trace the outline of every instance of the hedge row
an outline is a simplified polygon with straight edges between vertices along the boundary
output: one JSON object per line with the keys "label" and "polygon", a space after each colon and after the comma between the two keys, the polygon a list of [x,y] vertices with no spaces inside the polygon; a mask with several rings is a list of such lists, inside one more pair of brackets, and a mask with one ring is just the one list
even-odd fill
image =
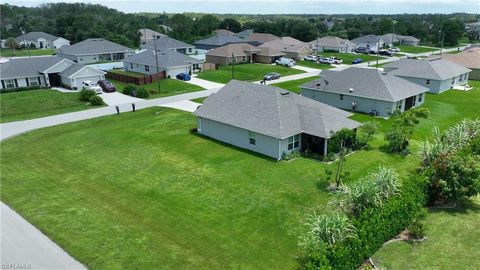
{"label": "hedge row", "polygon": [[4,89],[0,89],[0,93],[9,93],[18,92],[34,90],[37,90],[46,89],[40,86],[29,86],[29,87],[11,88]]}
{"label": "hedge row", "polygon": [[347,239],[332,246],[322,248],[316,253],[309,254],[304,265],[306,269],[339,269],[337,270],[357,269],[363,262],[374,254],[384,243],[398,234],[408,226],[413,220],[419,216],[423,209],[426,202],[426,182],[421,176],[412,176],[405,180],[402,188],[400,194],[391,198],[383,205],[369,208],[363,211],[358,218],[353,218],[352,222],[356,233],[356,237]]}

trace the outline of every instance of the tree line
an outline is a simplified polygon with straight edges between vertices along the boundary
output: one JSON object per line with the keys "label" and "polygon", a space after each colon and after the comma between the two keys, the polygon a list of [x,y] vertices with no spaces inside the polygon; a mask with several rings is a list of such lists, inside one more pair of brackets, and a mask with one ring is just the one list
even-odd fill
{"label": "tree line", "polygon": [[227,29],[233,32],[237,32],[247,29],[252,29],[256,32],[270,33],[280,36],[290,36],[306,42],[311,41],[318,37],[330,35],[351,39],[368,34],[383,34],[392,32],[403,35],[411,35],[421,39],[424,45],[439,45],[444,34],[444,46],[450,46],[457,45],[459,39],[465,35],[464,23],[480,20],[479,15],[461,14],[454,14],[384,15],[221,15],[190,13],[176,14],[155,13],[143,14],[128,14],[101,5],[80,3],[50,3],[34,7],[22,7],[6,4],[0,5],[0,33],[3,39],[20,35],[22,28],[26,31],[42,31],[69,39],[73,43],[81,41],[87,38],[102,37],[129,47],[138,47],[140,40],[137,30],[143,28],[149,28],[183,41],[191,43],[202,38],[210,36],[215,29]]}

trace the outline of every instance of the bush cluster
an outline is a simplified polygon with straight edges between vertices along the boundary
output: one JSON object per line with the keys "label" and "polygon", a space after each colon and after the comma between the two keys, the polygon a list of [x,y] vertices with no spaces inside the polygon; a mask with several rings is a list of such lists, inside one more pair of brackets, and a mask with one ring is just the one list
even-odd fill
{"label": "bush cluster", "polygon": [[145,88],[137,86],[132,84],[129,84],[125,86],[123,90],[123,94],[128,95],[135,97],[142,98],[148,98],[150,94],[149,93]]}
{"label": "bush cluster", "polygon": [[0,93],[6,93],[19,92],[33,90],[37,90],[44,89],[40,86],[29,86],[29,87],[11,88],[4,89],[0,89]]}
{"label": "bush cluster", "polygon": [[93,106],[99,106],[104,104],[103,99],[99,96],[98,96],[94,90],[85,89],[81,89],[79,93],[79,98],[81,101],[85,101],[90,103]]}

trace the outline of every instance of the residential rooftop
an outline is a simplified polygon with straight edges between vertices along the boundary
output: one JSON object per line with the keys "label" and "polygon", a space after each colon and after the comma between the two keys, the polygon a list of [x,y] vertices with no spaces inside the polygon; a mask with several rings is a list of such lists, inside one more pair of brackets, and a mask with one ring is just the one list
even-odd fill
{"label": "residential rooftop", "polygon": [[159,67],[162,68],[181,66],[183,66],[189,63],[194,64],[203,62],[201,61],[183,54],[176,51],[170,50],[166,50],[158,51],[154,54],[154,50],[147,49],[141,52],[130,56],[123,60],[124,62],[131,63],[153,66],[157,66],[157,62],[155,59],[155,55],[157,58]]}
{"label": "residential rooftop", "polygon": [[387,72],[393,75],[408,77],[428,79],[439,80],[444,80],[470,72],[471,70],[460,65],[444,59],[438,58],[433,59],[401,59],[397,61],[389,63],[384,66],[385,69],[393,69]]}
{"label": "residential rooftop", "polygon": [[132,52],[135,51],[127,47],[110,41],[102,38],[90,38],[85,40],[84,40],[75,44],[67,46],[63,46],[56,50],[57,52],[71,55],[83,55],[94,54],[111,53]]}

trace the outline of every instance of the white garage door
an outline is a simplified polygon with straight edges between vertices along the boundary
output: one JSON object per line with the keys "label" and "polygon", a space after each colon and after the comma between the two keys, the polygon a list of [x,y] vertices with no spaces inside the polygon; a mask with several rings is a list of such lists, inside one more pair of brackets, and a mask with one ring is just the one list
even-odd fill
{"label": "white garage door", "polygon": [[175,78],[177,74],[182,73],[188,73],[188,67],[184,66],[185,67],[181,67],[169,68],[168,71],[167,76],[168,74],[171,78]]}
{"label": "white garage door", "polygon": [[[77,89],[81,89],[82,88],[82,84],[83,82],[88,80],[91,81],[96,82],[102,79],[102,76],[100,75],[95,75],[93,76],[83,77],[79,78],[75,78],[75,87],[77,87]],[[73,85],[72,87],[74,87]]]}

